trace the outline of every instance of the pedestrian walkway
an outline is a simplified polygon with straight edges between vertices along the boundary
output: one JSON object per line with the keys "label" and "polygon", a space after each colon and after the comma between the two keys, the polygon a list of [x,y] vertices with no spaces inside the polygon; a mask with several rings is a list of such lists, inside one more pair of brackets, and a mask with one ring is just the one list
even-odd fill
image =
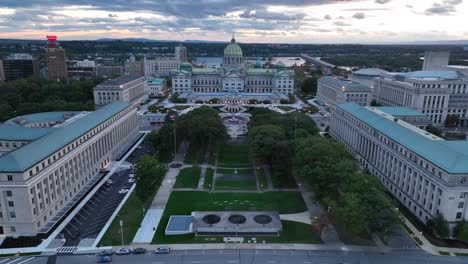
{"label": "pedestrian walkway", "polygon": [[[132,241],[133,244],[150,244],[155,234],[165,208],[171,193],[176,180],[177,175],[179,174],[180,170],[190,166],[183,166],[179,168],[169,168],[154,198],[150,207],[147,211],[143,220],[135,236]],[[178,152],[174,160],[176,162],[181,162],[184,160],[184,156],[188,148],[187,144],[183,143],[179,148]]]}

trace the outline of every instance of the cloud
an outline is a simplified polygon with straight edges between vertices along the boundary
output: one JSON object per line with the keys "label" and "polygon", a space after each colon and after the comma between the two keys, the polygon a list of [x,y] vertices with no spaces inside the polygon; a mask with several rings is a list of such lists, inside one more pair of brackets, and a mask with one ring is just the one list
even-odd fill
{"label": "cloud", "polygon": [[375,0],[375,3],[380,4],[385,4],[391,1],[392,0]]}
{"label": "cloud", "polygon": [[355,13],[352,17],[356,19],[364,19],[365,17],[365,13],[361,12],[356,12],[358,13]]}
{"label": "cloud", "polygon": [[462,3],[464,1],[462,0],[445,0],[443,1],[434,3],[431,8],[426,9],[424,13],[427,15],[449,15],[455,12],[456,12],[456,6]]}
{"label": "cloud", "polygon": [[253,18],[269,20],[300,20],[304,18],[306,14],[301,12],[299,13],[286,13],[270,12],[266,10],[247,10],[245,11],[239,15],[239,17],[244,18]]}
{"label": "cloud", "polygon": [[337,21],[333,23],[334,25],[343,27],[346,26],[350,26],[352,25],[341,21]]}
{"label": "cloud", "polygon": [[118,15],[112,14],[108,14],[108,17],[114,18],[118,17]]}
{"label": "cloud", "polygon": [[329,20],[332,18],[329,14],[328,14],[324,16],[324,19]]}

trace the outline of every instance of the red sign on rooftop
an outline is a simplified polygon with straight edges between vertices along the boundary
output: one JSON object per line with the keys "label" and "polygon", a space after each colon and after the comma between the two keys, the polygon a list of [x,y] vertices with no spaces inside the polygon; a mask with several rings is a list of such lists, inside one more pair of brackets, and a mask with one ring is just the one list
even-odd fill
{"label": "red sign on rooftop", "polygon": [[57,40],[57,36],[46,36],[48,41],[51,42],[56,42]]}

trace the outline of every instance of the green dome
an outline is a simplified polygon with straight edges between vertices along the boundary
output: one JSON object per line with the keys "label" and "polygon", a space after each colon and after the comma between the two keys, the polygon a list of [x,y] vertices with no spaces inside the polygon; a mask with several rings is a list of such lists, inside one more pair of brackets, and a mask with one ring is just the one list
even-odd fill
{"label": "green dome", "polygon": [[262,63],[258,57],[255,63],[255,68],[262,68]]}
{"label": "green dome", "polygon": [[240,47],[236,42],[234,37],[233,37],[230,44],[224,49],[224,56],[243,56],[242,50]]}
{"label": "green dome", "polygon": [[192,64],[188,62],[182,62],[180,65],[180,70],[190,71],[189,72],[192,70]]}

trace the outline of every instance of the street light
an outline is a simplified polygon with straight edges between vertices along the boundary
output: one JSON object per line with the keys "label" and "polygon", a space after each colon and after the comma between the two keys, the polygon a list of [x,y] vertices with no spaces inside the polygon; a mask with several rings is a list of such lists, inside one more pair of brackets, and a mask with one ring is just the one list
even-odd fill
{"label": "street light", "polygon": [[119,222],[121,234],[122,246],[124,246],[124,242],[123,229],[123,220],[120,220]]}

